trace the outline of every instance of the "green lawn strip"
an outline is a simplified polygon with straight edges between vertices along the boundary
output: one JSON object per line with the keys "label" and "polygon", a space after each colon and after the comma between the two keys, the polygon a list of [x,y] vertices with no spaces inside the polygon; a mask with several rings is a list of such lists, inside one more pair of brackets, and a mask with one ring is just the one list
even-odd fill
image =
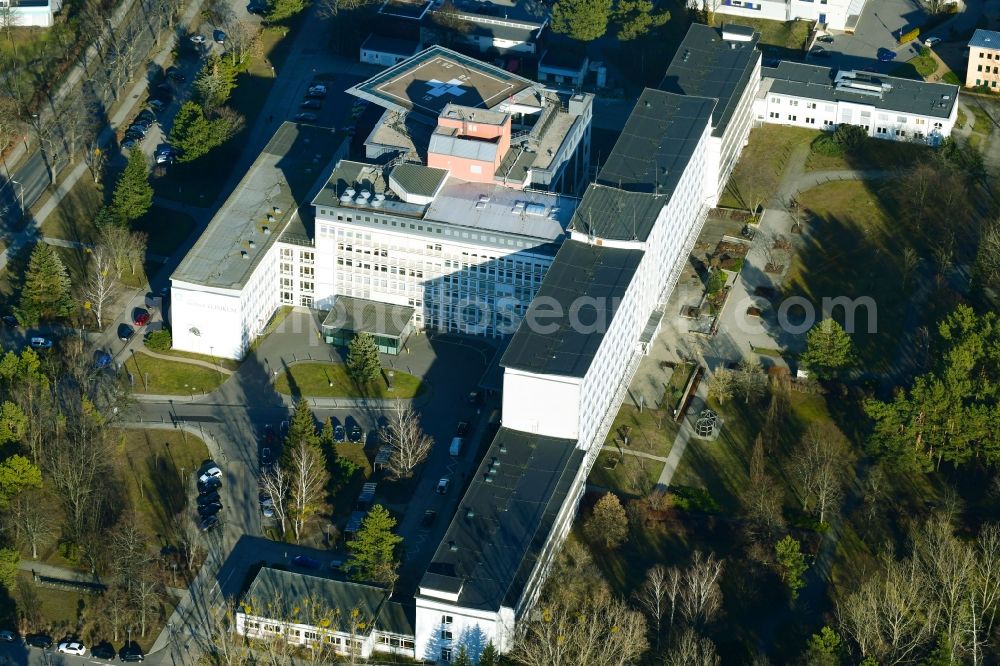
{"label": "green lawn strip", "polygon": [[685,363],[679,363],[673,370],[671,377],[665,388],[664,395],[661,401],[661,408],[671,415],[678,406],[688,382],[696,368],[695,364]]}
{"label": "green lawn strip", "polygon": [[208,448],[200,438],[182,431],[172,430],[142,430],[126,429],[117,432],[120,472],[130,505],[134,508],[137,519],[152,543],[159,547],[167,543],[172,532],[172,517],[185,511],[189,491],[193,488],[194,473],[209,456]]}
{"label": "green lawn strip", "polygon": [[967,105],[972,111],[974,118],[973,130],[988,136],[997,124],[988,112],[977,100],[974,99]]}
{"label": "green lawn strip", "polygon": [[780,349],[761,347],[753,347],[753,351],[757,354],[762,356],[775,357],[779,358],[783,356],[784,352]]}
{"label": "green lawn strip", "polygon": [[[619,459],[618,451],[601,451],[589,475],[588,483],[621,493],[635,497],[642,497],[651,490],[658,480],[664,466],[663,462],[637,456],[626,454],[620,462],[613,463]],[[644,483],[646,487],[639,487]]]}
{"label": "green lawn strip", "polygon": [[759,198],[772,196],[778,189],[785,169],[792,152],[801,146],[807,146],[818,135],[820,131],[766,124],[751,130],[749,144],[745,147],[722,196],[719,205],[724,207],[747,208]]}
{"label": "green lawn strip", "polygon": [[165,352],[155,352],[164,355],[203,361],[217,365],[232,371],[236,371],[241,364],[236,360],[196,353],[171,349]]}
{"label": "green lawn strip", "polygon": [[88,174],[78,180],[48,216],[40,228],[43,236],[85,243],[93,243],[97,236],[97,230],[92,221],[104,202],[104,195]]}
{"label": "green lawn strip", "polygon": [[[897,203],[885,194],[894,183],[880,183],[881,191],[874,184],[857,181],[834,181],[800,193],[798,200],[811,213],[810,242],[797,252],[785,281],[784,296],[803,296],[819,311],[824,297],[871,298],[878,318],[873,333],[869,333],[867,309],[858,307],[853,338],[861,359],[861,366],[874,371],[885,371],[895,356],[905,314],[908,294],[902,287],[899,244],[900,230],[898,221],[905,217],[905,211],[896,209]],[[834,316],[843,316],[839,310]]]}
{"label": "green lawn strip", "polygon": [[949,70],[941,76],[941,82],[948,84],[962,86],[963,82],[958,75],[954,72]]}
{"label": "green lawn strip", "polygon": [[384,379],[380,377],[366,386],[359,386],[347,375],[346,366],[338,363],[329,363],[307,362],[290,366],[278,376],[275,386],[279,392],[290,395],[309,397],[378,398],[412,398],[423,391],[421,379],[401,371],[395,371],[393,379],[393,390],[387,390]]}
{"label": "green lawn strip", "polygon": [[628,448],[650,454],[664,457],[668,454],[679,428],[672,418],[672,413],[665,407],[661,409],[645,408],[641,411],[633,405],[622,405],[613,423],[605,444],[614,446],[616,440],[620,440],[619,433],[624,425],[630,427]]}
{"label": "green lawn strip", "polygon": [[895,68],[890,75],[909,79],[922,80],[929,76],[933,75],[938,69],[938,62],[931,56],[916,56]]}
{"label": "green lawn strip", "polygon": [[902,141],[892,141],[869,138],[860,150],[848,155],[825,155],[811,151],[806,162],[806,171],[845,170],[890,170],[910,167],[920,160],[928,158],[932,155],[934,149],[927,145]]}
{"label": "green lawn strip", "polygon": [[356,500],[363,484],[371,478],[373,471],[372,466],[364,447],[347,442],[334,444],[337,456],[343,459],[352,461],[361,470],[352,477],[351,481],[339,490],[334,497],[330,497],[331,513],[334,520],[347,518],[354,509]]}
{"label": "green lawn strip", "polygon": [[719,14],[715,14],[715,24],[720,27],[725,23],[733,22],[752,27],[760,34],[759,44],[795,51],[803,51],[809,34],[811,22],[807,21],[781,21],[750,18],[741,16],[735,19]]}
{"label": "green lawn strip", "polygon": [[[169,361],[153,357],[138,351],[134,356],[126,358],[125,369],[134,376],[133,390],[138,393],[146,393],[158,395],[197,395],[210,392],[219,387],[228,377],[217,370],[179,361]],[[144,381],[149,383],[144,386]]]}

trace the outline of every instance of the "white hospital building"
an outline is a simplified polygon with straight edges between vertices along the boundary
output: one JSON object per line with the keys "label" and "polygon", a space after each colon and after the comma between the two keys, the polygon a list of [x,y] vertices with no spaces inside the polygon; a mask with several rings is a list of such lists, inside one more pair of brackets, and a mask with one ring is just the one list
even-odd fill
{"label": "white hospital building", "polygon": [[689,0],[689,6],[695,9],[700,9],[707,4],[715,13],[738,17],[745,17],[780,21],[803,20],[815,21],[829,30],[853,30],[865,6],[867,0]]}
{"label": "white hospital building", "polygon": [[[286,123],[244,180],[244,189],[228,201],[172,278],[174,342],[178,348],[239,358],[281,303],[334,311],[346,301],[372,304],[413,318],[406,326],[497,336],[513,333],[503,357],[502,427],[490,445],[420,581],[412,606],[412,635],[392,631],[391,647],[423,660],[449,662],[462,645],[476,658],[488,642],[509,649],[515,625],[535,603],[553,556],[570,528],[587,478],[640,361],[658,331],[667,300],[754,124],[769,122],[798,123],[785,109],[813,112],[817,128],[872,118],[871,136],[932,142],[951,131],[958,89],[797,65],[762,70],[755,32],[734,25],[721,30],[695,24],[683,41],[659,88],[642,92],[610,156],[578,200],[574,195],[586,180],[592,99],[585,95],[557,96],[536,83],[435,46],[350,89],[352,93],[386,109],[365,142],[365,160],[352,161],[339,154],[329,131]],[[307,223],[292,209],[311,200],[314,220]],[[880,115],[907,115],[893,124]],[[378,648],[375,633],[365,650]],[[770,116],[779,107],[786,118]]]}

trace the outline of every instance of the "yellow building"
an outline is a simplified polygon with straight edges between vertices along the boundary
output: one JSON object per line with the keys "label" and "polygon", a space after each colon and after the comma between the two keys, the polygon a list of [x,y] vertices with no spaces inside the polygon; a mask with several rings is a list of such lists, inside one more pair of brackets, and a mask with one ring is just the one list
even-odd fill
{"label": "yellow building", "polygon": [[981,29],[977,29],[969,43],[969,57],[965,85],[968,87],[987,86],[992,90],[1000,92],[1000,32]]}

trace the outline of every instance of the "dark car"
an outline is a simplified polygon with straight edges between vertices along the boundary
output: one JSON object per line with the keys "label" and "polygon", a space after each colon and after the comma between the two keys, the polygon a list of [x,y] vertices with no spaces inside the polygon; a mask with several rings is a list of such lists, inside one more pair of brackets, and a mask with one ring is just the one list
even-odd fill
{"label": "dark car", "polygon": [[315,99],[320,100],[325,99],[327,93],[324,91],[316,89],[312,89],[305,95],[309,99]]}
{"label": "dark car", "polygon": [[217,514],[224,508],[221,502],[215,501],[203,505],[199,505],[197,510],[199,515],[203,518]]}
{"label": "dark car", "polygon": [[832,57],[832,54],[824,49],[823,47],[817,46],[810,51],[810,56],[817,58],[828,58]]}
{"label": "dark car", "polygon": [[346,438],[346,433],[344,427],[338,424],[334,426],[334,438],[335,442],[344,442]]}
{"label": "dark car", "polygon": [[142,109],[136,117],[136,121],[147,121],[151,123],[155,122],[156,117],[154,113],[149,109]]}
{"label": "dark car", "polygon": [[145,136],[142,132],[134,131],[130,130],[125,133],[124,140],[127,144],[127,142],[131,141],[135,143],[140,143],[144,140]]}
{"label": "dark car", "polygon": [[209,493],[221,487],[222,483],[221,479],[214,477],[210,477],[206,479],[197,481],[197,486],[199,493]]}
{"label": "dark car", "polygon": [[133,328],[127,324],[123,323],[119,325],[117,333],[120,340],[126,342],[130,340],[133,336],[135,332]]}
{"label": "dark car", "polygon": [[140,327],[144,326],[149,323],[150,319],[150,312],[141,309],[136,311],[133,317],[133,322],[135,326]]}
{"label": "dark car", "polygon": [[878,49],[877,54],[877,60],[884,62],[889,62],[894,60],[898,55],[892,50],[884,47]]}
{"label": "dark car", "polygon": [[435,522],[437,514],[438,513],[434,510],[429,509],[424,512],[420,525],[424,527],[429,527]]}
{"label": "dark car", "polygon": [[97,645],[96,645],[91,648],[91,656],[97,658],[111,661],[116,657],[116,652],[113,646],[107,642],[103,642]]}
{"label": "dark car", "polygon": [[19,324],[18,320],[12,315],[5,315],[1,318],[4,324],[10,327],[17,327]]}
{"label": "dark car", "polygon": [[220,503],[220,497],[217,491],[210,491],[208,492],[199,494],[197,498],[197,502],[198,506],[202,506],[214,503]]}
{"label": "dark car", "polygon": [[349,434],[349,438],[351,442],[356,443],[360,443],[363,438],[363,432],[361,428],[355,423],[351,428]]}
{"label": "dark car", "polygon": [[315,570],[320,567],[320,562],[307,556],[299,555],[292,558],[291,563],[295,566],[306,569]]}
{"label": "dark car", "polygon": [[318,120],[318,115],[314,113],[310,112],[303,112],[295,115],[292,119],[298,122],[310,122]]}
{"label": "dark car", "polygon": [[199,524],[200,531],[207,532],[213,530],[220,524],[220,520],[218,514],[203,517]]}
{"label": "dark car", "polygon": [[134,123],[127,128],[126,134],[130,134],[129,133],[142,135],[144,137],[148,134],[150,126],[143,123]]}
{"label": "dark car", "polygon": [[140,662],[144,660],[144,654],[140,646],[136,643],[132,642],[133,643],[126,643],[119,652],[119,659],[124,662]]}
{"label": "dark car", "polygon": [[45,634],[38,633],[36,634],[31,634],[27,635],[25,641],[30,646],[45,649],[49,649],[53,644],[52,638]]}
{"label": "dark car", "polygon": [[831,35],[823,35],[818,37],[816,41],[819,42],[829,44],[834,43],[834,37]]}
{"label": "dark car", "polygon": [[97,369],[101,369],[109,367],[112,363],[112,357],[110,353],[102,350],[97,350],[94,354],[94,367]]}
{"label": "dark car", "polygon": [[310,110],[318,110],[322,108],[322,102],[318,100],[314,99],[307,99],[300,104],[300,108]]}
{"label": "dark car", "polygon": [[272,451],[270,447],[263,447],[261,451],[260,460],[261,467],[265,470],[269,470],[274,461]]}
{"label": "dark car", "polygon": [[171,67],[166,70],[165,74],[168,78],[174,81],[179,83],[183,83],[186,81],[186,77],[180,70],[175,67]]}
{"label": "dark car", "polygon": [[265,442],[270,446],[276,444],[276,435],[272,426],[268,424],[265,427],[264,432],[265,438]]}
{"label": "dark car", "polygon": [[213,31],[213,38],[215,42],[220,44],[224,44],[226,39],[226,33],[218,28]]}

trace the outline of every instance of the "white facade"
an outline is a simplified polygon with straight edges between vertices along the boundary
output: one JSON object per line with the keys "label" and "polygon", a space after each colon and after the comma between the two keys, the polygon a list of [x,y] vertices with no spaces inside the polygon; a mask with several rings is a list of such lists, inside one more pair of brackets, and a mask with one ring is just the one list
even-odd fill
{"label": "white facade", "polygon": [[[54,23],[54,16],[61,10],[61,0],[50,2],[26,1],[15,3],[13,14],[15,27],[51,27]],[[7,5],[8,0],[0,0],[0,6]]]}
{"label": "white facade", "polygon": [[737,95],[738,103],[722,136],[714,136],[710,137],[707,155],[707,163],[710,167],[704,170],[710,188],[714,177],[714,188],[707,191],[716,193],[708,202],[710,206],[715,206],[723,192],[738,161],[743,147],[747,144],[755,119],[754,104],[761,84],[761,59],[757,57],[754,70],[747,87]]}
{"label": "white facade", "polygon": [[375,633],[370,631],[367,635],[353,635],[340,631],[325,630],[312,625],[290,622],[246,613],[242,610],[237,610],[235,631],[242,636],[267,640],[277,640],[280,635],[288,644],[305,646],[322,642],[326,644],[328,650],[340,655],[351,655],[367,659],[376,648]]}
{"label": "white facade", "polygon": [[[815,21],[833,30],[844,30],[848,28],[847,21],[849,16],[860,16],[866,0],[708,0],[717,14],[721,14],[779,21],[802,20]],[[701,0],[691,0],[689,5],[700,8],[702,4]]]}
{"label": "white facade", "polygon": [[[878,107],[875,103],[867,104],[842,100],[831,101],[769,91],[766,85],[754,104],[754,111],[757,121],[763,123],[788,125],[812,129],[834,130],[841,123],[853,124],[864,128],[871,137],[890,140],[926,142],[935,145],[943,138],[950,135],[957,118],[958,105],[952,98],[950,114],[946,117],[908,112],[900,112]],[[929,101],[934,96],[933,91],[927,90]]]}

